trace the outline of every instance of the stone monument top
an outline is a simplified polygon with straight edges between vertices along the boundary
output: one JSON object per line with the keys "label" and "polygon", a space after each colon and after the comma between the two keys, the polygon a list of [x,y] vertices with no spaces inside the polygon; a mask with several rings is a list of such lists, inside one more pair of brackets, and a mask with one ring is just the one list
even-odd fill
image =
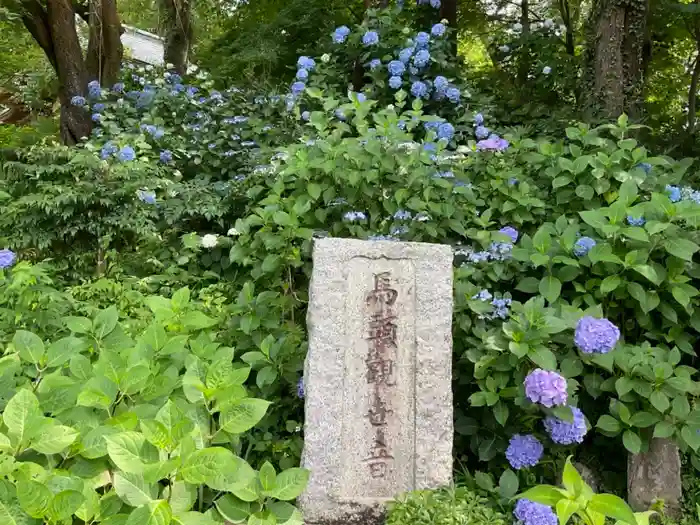
{"label": "stone monument top", "polygon": [[305,396],[305,444],[301,465],[311,471],[309,485],[300,500],[305,525],[378,525],[383,523],[384,503],[405,492],[448,485],[452,479],[453,411],[451,386],[452,346],[452,249],[446,245],[325,238],[315,242],[308,314],[309,348],[304,371]]}

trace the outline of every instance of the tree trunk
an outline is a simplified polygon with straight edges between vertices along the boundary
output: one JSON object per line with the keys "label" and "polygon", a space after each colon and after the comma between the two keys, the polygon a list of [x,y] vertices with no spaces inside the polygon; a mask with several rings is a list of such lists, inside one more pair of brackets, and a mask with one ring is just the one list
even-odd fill
{"label": "tree trunk", "polygon": [[585,109],[589,118],[598,116],[609,119],[615,118],[625,111],[633,118],[640,116],[641,110],[643,83],[643,55],[648,7],[648,0],[637,0],[630,2],[623,0],[595,0],[588,22],[583,90]]}
{"label": "tree trunk", "polygon": [[700,50],[699,50],[694,62],[689,91],[688,96],[688,134],[692,136],[695,132],[697,117],[696,113],[697,111],[697,95],[698,85],[700,81]]}
{"label": "tree trunk", "polygon": [[79,95],[84,96],[87,83],[87,74],[77,34],[75,23],[75,14],[70,0],[47,0],[47,15],[48,25],[56,61],[56,71],[60,85],[59,92],[61,107],[60,129],[62,141],[66,144],[71,145],[75,144],[83,137],[88,136],[91,130],[90,114],[80,107],[76,107],[71,104],[71,97]]}
{"label": "tree trunk", "polygon": [[520,86],[525,86],[528,80],[528,76],[530,68],[530,54],[529,39],[530,31],[529,8],[529,0],[522,0],[521,5],[521,13],[520,24],[522,25],[521,36],[521,52],[520,61],[518,69],[518,82]]}
{"label": "tree trunk", "polygon": [[448,21],[448,25],[455,30],[457,26],[457,19],[458,7],[457,0],[443,0],[441,6],[440,13],[441,19],[445,19]]}
{"label": "tree trunk", "polygon": [[121,63],[123,56],[123,47],[120,39],[121,33],[121,25],[117,11],[116,0],[90,0],[89,20],[90,34],[86,60],[87,69],[90,80],[98,80],[101,85],[111,86],[118,80]]}
{"label": "tree trunk", "polygon": [[165,16],[165,25],[166,29],[164,53],[164,63],[173,65],[173,69],[180,74],[184,73],[187,67],[189,53],[192,44],[193,30],[191,16],[191,11],[193,0],[162,0],[163,9]]}

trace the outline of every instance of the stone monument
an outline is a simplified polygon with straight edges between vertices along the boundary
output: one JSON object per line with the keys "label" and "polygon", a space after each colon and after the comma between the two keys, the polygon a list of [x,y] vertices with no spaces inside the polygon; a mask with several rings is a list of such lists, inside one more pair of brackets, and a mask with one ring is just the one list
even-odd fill
{"label": "stone monument", "polygon": [[448,485],[452,479],[453,409],[451,386],[452,350],[452,249],[444,245],[326,238],[315,241],[308,313],[309,345],[304,374],[305,394],[305,444],[301,464],[311,472],[308,488],[299,500],[305,525],[378,525],[383,523],[386,502],[405,492]]}
{"label": "stone monument", "polygon": [[663,500],[665,513],[672,517],[680,517],[682,493],[681,462],[678,446],[670,439],[664,438],[652,438],[650,442],[649,451],[638,454],[630,454],[628,458],[627,474],[628,500],[634,511],[644,511],[657,500]]}

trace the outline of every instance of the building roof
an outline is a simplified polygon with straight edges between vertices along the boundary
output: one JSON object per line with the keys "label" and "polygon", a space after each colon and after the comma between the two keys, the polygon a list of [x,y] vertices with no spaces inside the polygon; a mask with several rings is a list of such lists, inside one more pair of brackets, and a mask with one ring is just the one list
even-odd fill
{"label": "building roof", "polygon": [[143,63],[153,65],[163,65],[164,44],[163,39],[157,35],[129,26],[123,25],[124,32],[121,37],[121,40],[125,50],[125,55],[132,60]]}

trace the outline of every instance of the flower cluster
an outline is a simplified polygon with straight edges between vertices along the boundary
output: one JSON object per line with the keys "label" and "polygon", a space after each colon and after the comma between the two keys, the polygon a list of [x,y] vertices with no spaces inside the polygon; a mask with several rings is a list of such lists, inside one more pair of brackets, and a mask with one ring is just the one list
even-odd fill
{"label": "flower cluster", "polygon": [[528,399],[534,403],[538,403],[549,408],[566,404],[568,397],[566,379],[557,373],[552,371],[548,371],[541,369],[536,369],[527,375],[524,382],[525,392]]}
{"label": "flower cluster", "polygon": [[366,215],[364,212],[356,211],[349,211],[344,214],[344,219],[350,222],[354,222],[364,220],[366,220]]}
{"label": "flower cluster", "polygon": [[575,331],[574,340],[575,344],[582,352],[587,354],[596,353],[604,354],[610,352],[616,345],[620,337],[620,329],[607,319],[599,319],[589,316],[585,316],[578,321]]}
{"label": "flower cluster", "polygon": [[540,460],[544,452],[544,448],[541,442],[533,435],[522,435],[516,434],[511,437],[509,444],[506,450],[506,457],[511,467],[517,470],[528,467],[535,467]]}
{"label": "flower cluster", "polygon": [[495,319],[506,319],[509,313],[509,309],[512,303],[512,299],[503,297],[501,298],[494,298],[492,294],[487,290],[483,290],[473,296],[472,299],[490,303],[495,309],[489,314],[480,314],[478,318],[483,319],[491,320]]}
{"label": "flower cluster", "polygon": [[346,26],[337,27],[332,35],[333,42],[339,44],[345,42],[347,38],[350,33],[350,29]]}
{"label": "flower cluster", "polygon": [[573,250],[574,255],[578,257],[583,257],[597,244],[595,240],[589,237],[584,236],[578,239],[574,245]]}
{"label": "flower cluster", "polygon": [[547,432],[555,443],[563,445],[571,445],[575,443],[582,443],[587,431],[587,427],[584,415],[581,410],[576,407],[569,407],[572,412],[573,420],[569,421],[563,420],[555,416],[549,416],[545,418],[544,425]]}
{"label": "flower cluster", "polygon": [[523,498],[518,500],[513,513],[517,520],[524,525],[558,525],[558,519],[551,507]]}
{"label": "flower cluster", "polygon": [[202,247],[211,249],[212,248],[216,247],[218,243],[218,235],[214,234],[205,234],[201,239],[201,243]]}
{"label": "flower cluster", "polygon": [[146,190],[138,190],[137,195],[141,201],[147,204],[156,204],[156,196],[155,192]]}
{"label": "flower cluster", "polygon": [[493,133],[491,133],[490,129],[484,125],[484,118],[481,113],[477,113],[474,117],[475,137],[479,139],[476,145],[477,151],[505,151],[510,145],[508,141]]}
{"label": "flower cluster", "polygon": [[15,264],[16,260],[16,254],[12,250],[8,249],[0,249],[0,270],[9,268]]}
{"label": "flower cluster", "polygon": [[636,226],[641,227],[645,225],[646,221],[644,217],[640,217],[636,218],[631,216],[627,216],[626,220],[630,226]]}

